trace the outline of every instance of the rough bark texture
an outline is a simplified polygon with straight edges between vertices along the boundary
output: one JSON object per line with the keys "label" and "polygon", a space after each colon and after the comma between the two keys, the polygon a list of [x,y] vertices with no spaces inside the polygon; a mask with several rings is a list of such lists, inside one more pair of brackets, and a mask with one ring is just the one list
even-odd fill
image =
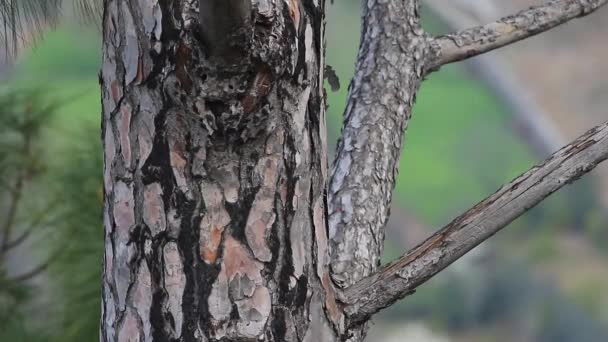
{"label": "rough bark texture", "polygon": [[[231,40],[229,44],[216,44],[218,31],[198,24],[198,1],[108,0],[105,8],[102,82],[105,198],[105,247],[102,332],[102,341],[332,341],[341,319],[330,282],[325,193],[327,175],[323,81],[323,0],[254,1],[249,13],[234,12]],[[231,13],[218,1],[202,2],[210,12],[199,17],[225,16]]]}
{"label": "rough bark texture", "polygon": [[564,186],[573,182],[596,167],[601,162],[608,158],[608,122],[594,128],[541,163],[503,187],[494,194],[467,211],[399,259],[385,266],[377,273],[361,281],[345,291],[343,300],[347,305],[345,311],[351,323],[364,322],[373,314],[402,298],[414,292],[416,288],[466,253],[496,233],[518,217]]}
{"label": "rough bark texture", "polygon": [[436,69],[442,65],[463,60],[507,45],[540,33],[562,24],[572,19],[588,15],[607,3],[608,0],[552,0],[540,5],[503,18],[491,24],[476,27],[435,39],[433,43],[433,49],[437,55],[435,59],[430,65],[430,69]]}
{"label": "rough bark texture", "polygon": [[587,1],[579,0],[550,1],[544,4],[501,19],[491,24],[436,38],[429,38],[419,25],[418,0],[364,1],[363,29],[355,76],[350,86],[344,126],[330,177],[329,192],[329,222],[332,264],[332,278],[340,288],[346,288],[377,269],[382,253],[385,225],[389,215],[390,204],[397,174],[403,138],[419,86],[424,76],[442,65],[483,53],[547,30],[574,18],[589,14],[608,2],[604,0]]}
{"label": "rough bark texture", "polygon": [[346,111],[344,117],[345,122],[332,171],[329,189],[329,223],[332,259],[332,277],[338,286],[345,288],[371,273],[379,266],[384,240],[384,227],[388,218],[392,195],[397,175],[403,137],[411,114],[411,109],[423,75],[424,57],[429,53],[425,35],[420,26],[417,0],[395,1],[370,1],[365,3],[362,36],[355,76],[351,83]]}

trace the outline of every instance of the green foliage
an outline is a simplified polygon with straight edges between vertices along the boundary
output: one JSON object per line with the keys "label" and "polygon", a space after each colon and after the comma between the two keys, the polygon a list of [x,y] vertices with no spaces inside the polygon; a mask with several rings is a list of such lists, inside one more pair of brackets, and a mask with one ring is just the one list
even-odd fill
{"label": "green foliage", "polygon": [[10,341],[39,342],[48,341],[49,337],[38,331],[34,331],[26,325],[30,323],[26,314],[24,313],[23,306],[28,303],[34,293],[33,288],[25,284],[11,280],[4,274],[0,274],[0,341]]}
{"label": "green foliage", "polygon": [[535,340],[541,342],[569,342],[573,341],[582,342],[587,342],[608,341],[608,334],[605,327],[596,320],[592,319],[587,312],[570,300],[564,298],[560,298],[555,294],[551,294],[544,304],[540,325],[537,336]]}
{"label": "green foliage", "polygon": [[[68,88],[61,97],[55,92],[44,91],[52,96],[44,96],[42,91],[22,89],[7,91],[0,97],[0,179],[7,182],[6,186],[13,186],[18,178],[22,177],[29,183],[36,182],[51,185],[46,187],[36,186],[37,196],[26,194],[19,203],[20,212],[28,212],[19,217],[18,227],[26,226],[35,215],[28,215],[42,203],[53,201],[61,205],[54,206],[51,215],[55,220],[52,231],[55,239],[46,241],[53,247],[61,248],[61,255],[50,265],[52,274],[59,284],[63,305],[50,310],[59,314],[52,317],[62,329],[55,329],[57,341],[87,341],[97,336],[100,308],[100,281],[103,239],[101,219],[102,188],[101,183],[102,153],[96,120],[83,121],[83,108],[90,108],[91,100],[99,96],[95,91],[90,98],[70,97]],[[37,292],[26,283],[10,279],[0,263],[0,341],[49,341],[51,336],[37,337],[26,324],[27,316],[22,310]],[[62,102],[49,100],[48,97],[69,99],[69,104],[62,106]],[[78,114],[80,118],[77,124],[65,125]],[[49,155],[53,157],[52,161],[42,157]],[[50,224],[49,219],[37,223]],[[62,115],[53,115],[58,110]]]}
{"label": "green foliage", "polygon": [[555,257],[559,254],[559,248],[557,242],[555,238],[555,234],[552,234],[549,229],[545,229],[542,233],[533,235],[531,238],[530,245],[530,257],[534,262],[539,263],[547,261]]}
{"label": "green foliage", "polygon": [[[53,84],[62,81],[59,87],[54,87],[52,91],[58,91],[65,87],[71,87],[70,81],[78,83],[83,78],[94,79],[99,70],[101,58],[101,44],[99,32],[74,25],[65,25],[45,34],[45,39],[38,42],[33,46],[31,52],[23,56],[16,67],[15,74],[18,78],[13,82],[39,82],[52,79]],[[95,85],[98,89],[98,85],[96,81]]]}
{"label": "green foliage", "polygon": [[606,217],[604,212],[600,210],[593,211],[589,211],[583,219],[583,225],[582,225],[585,229],[584,233],[589,236],[589,237],[598,248],[603,251],[608,251],[608,231],[606,228],[605,219]]}
{"label": "green foliage", "polygon": [[13,312],[7,319],[3,321],[2,328],[0,331],[0,341],[8,341],[31,342],[48,342],[50,337],[43,333],[38,331],[31,331],[27,325],[27,317],[19,312]]}
{"label": "green foliage", "polygon": [[60,104],[44,98],[41,90],[17,89],[19,90],[6,90],[0,94],[0,172],[4,180],[23,174],[28,179],[34,178],[44,171],[44,159],[33,156],[40,156],[42,147],[42,131],[45,123],[50,121],[50,117]]}
{"label": "green foliage", "polygon": [[[64,27],[47,35],[45,40],[35,46],[31,54],[25,56],[17,67],[17,78],[11,83],[21,87],[2,100],[16,102],[30,92],[23,90],[34,85],[44,88],[44,101],[33,101],[32,114],[46,112],[42,106],[52,103],[56,114],[50,119],[39,122],[44,135],[33,139],[34,143],[44,147],[44,151],[36,156],[50,156],[41,175],[49,189],[28,197],[28,201],[36,198],[51,199],[60,204],[64,214],[59,224],[52,229],[58,239],[47,242],[54,247],[62,248],[62,254],[50,265],[51,286],[59,296],[50,311],[54,314],[47,320],[52,327],[53,336],[46,336],[41,340],[32,333],[32,323],[39,325],[26,315],[11,314],[12,321],[5,320],[0,329],[0,341],[90,341],[98,339],[100,308],[101,265],[103,252],[103,234],[101,214],[102,196],[101,176],[102,156],[99,128],[100,108],[100,95],[96,77],[99,63],[99,39],[79,29]],[[14,160],[15,154],[1,153],[11,170],[18,170],[21,165]],[[23,291],[24,304],[37,293],[19,285],[18,290]],[[0,140],[17,144],[17,139],[1,133]],[[13,115],[14,124],[29,126],[21,123],[27,116]],[[2,114],[0,118],[0,131],[9,124],[1,122],[10,118]],[[15,113],[22,113],[15,104]],[[48,99],[60,99],[53,102]]]}
{"label": "green foliage", "polygon": [[[52,274],[60,286],[64,302],[59,324],[61,328],[56,340],[63,342],[97,340],[101,307],[100,303],[101,287],[101,263],[103,259],[102,197],[103,191],[101,174],[103,167],[101,144],[98,125],[80,119],[76,124],[72,124],[69,130],[62,126],[62,131],[66,133],[60,143],[53,146],[57,157],[51,168],[49,175],[55,187],[55,192],[64,204],[66,212],[58,231],[61,240],[71,242],[66,244],[60,258],[52,265]],[[66,108],[59,117],[59,122],[54,126],[58,126],[68,118],[75,118],[69,111],[79,109],[72,103],[72,109]]]}
{"label": "green foliage", "polygon": [[66,158],[63,167],[53,172],[58,189],[62,194],[62,200],[66,205],[67,215],[61,226],[60,234],[62,240],[72,242],[65,246],[64,251],[53,267],[53,274],[61,286],[64,299],[64,306],[61,317],[62,328],[57,340],[63,342],[97,340],[98,324],[100,316],[101,263],[103,258],[103,232],[101,216],[102,204],[102,189],[101,172],[103,167],[101,146],[97,127],[82,125],[81,134],[74,138],[79,142],[66,146],[65,153]]}
{"label": "green foliage", "polygon": [[[62,8],[65,2],[61,0],[0,0],[0,37],[0,42],[4,47],[7,54],[12,55],[16,54],[20,46],[28,42],[28,37],[38,35],[44,30],[54,25],[62,15]],[[83,18],[90,22],[98,22],[101,17],[103,8],[103,1],[99,0],[72,0],[72,5],[79,13]]]}
{"label": "green foliage", "polygon": [[0,276],[0,326],[1,330],[8,330],[5,325],[10,321],[13,314],[19,307],[25,303],[31,294],[29,287],[23,285],[10,279],[4,270],[2,270]]}
{"label": "green foliage", "polygon": [[[9,270],[7,264],[9,257],[33,236],[50,239],[52,234],[45,234],[53,225],[53,220],[60,216],[61,209],[50,210],[53,204],[44,185],[44,178],[48,168],[48,161],[44,143],[44,132],[55,111],[60,104],[45,97],[41,89],[13,89],[0,92],[0,208],[0,234],[2,242],[0,246],[0,341],[42,340],[27,329],[25,320],[27,316],[24,311],[38,289],[29,283],[30,279],[44,271],[50,259],[41,261],[39,265],[23,262],[19,265],[30,268],[25,270],[14,267]],[[31,254],[35,257],[47,259],[50,252],[49,248],[42,248],[41,255]],[[34,190],[37,196],[31,196]]]}
{"label": "green foliage", "polygon": [[591,313],[595,316],[600,317],[602,316],[602,310],[604,310],[604,306],[601,300],[599,300],[605,292],[605,285],[603,282],[595,280],[589,280],[578,286],[577,288],[573,289],[573,301],[577,304],[582,308]]}

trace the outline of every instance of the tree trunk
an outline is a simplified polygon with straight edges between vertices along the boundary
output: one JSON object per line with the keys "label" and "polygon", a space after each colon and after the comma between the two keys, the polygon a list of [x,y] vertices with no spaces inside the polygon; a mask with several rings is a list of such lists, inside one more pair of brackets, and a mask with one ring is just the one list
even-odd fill
{"label": "tree trunk", "polygon": [[[324,0],[253,1],[253,9],[249,0],[201,0],[200,25],[195,0],[108,0],[105,5],[102,73],[105,207],[104,211],[105,247],[101,341],[334,341],[343,322],[329,277],[325,190],[327,166],[323,80]],[[208,27],[207,22],[224,23]]]}

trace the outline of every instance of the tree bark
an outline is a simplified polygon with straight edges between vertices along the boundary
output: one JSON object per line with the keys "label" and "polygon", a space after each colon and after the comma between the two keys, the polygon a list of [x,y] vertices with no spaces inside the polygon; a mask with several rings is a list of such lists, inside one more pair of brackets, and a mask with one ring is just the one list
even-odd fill
{"label": "tree bark", "polygon": [[[230,11],[218,1],[200,1],[209,10],[203,17],[214,17],[217,22],[232,22],[230,43],[216,41],[219,30],[210,30],[204,25],[197,25],[196,1],[146,1],[108,0],[105,8],[102,76],[105,202],[105,251],[101,332],[103,341],[325,341],[335,340],[341,319],[328,272],[329,258],[326,219],[325,187],[327,174],[323,79],[324,1],[255,1],[252,12]],[[225,17],[243,14],[241,19]]]}

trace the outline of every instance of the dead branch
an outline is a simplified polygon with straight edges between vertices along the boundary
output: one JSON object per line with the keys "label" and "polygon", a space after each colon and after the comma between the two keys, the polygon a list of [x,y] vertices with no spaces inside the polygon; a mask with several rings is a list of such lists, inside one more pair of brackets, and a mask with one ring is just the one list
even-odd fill
{"label": "dead branch", "polygon": [[592,129],[519,177],[454,220],[415,248],[408,252],[399,259],[383,267],[382,269],[345,290],[343,300],[347,304],[345,311],[353,324],[364,321],[377,312],[414,291],[420,285],[506,226],[515,219],[564,186],[573,182],[596,167],[601,162],[608,158],[608,122]]}
{"label": "dead branch", "polygon": [[443,65],[473,57],[544,32],[571,20],[588,15],[606,4],[608,0],[553,0],[543,4],[500,19],[492,23],[431,39],[431,46],[435,56],[427,70],[431,71],[436,70]]}

